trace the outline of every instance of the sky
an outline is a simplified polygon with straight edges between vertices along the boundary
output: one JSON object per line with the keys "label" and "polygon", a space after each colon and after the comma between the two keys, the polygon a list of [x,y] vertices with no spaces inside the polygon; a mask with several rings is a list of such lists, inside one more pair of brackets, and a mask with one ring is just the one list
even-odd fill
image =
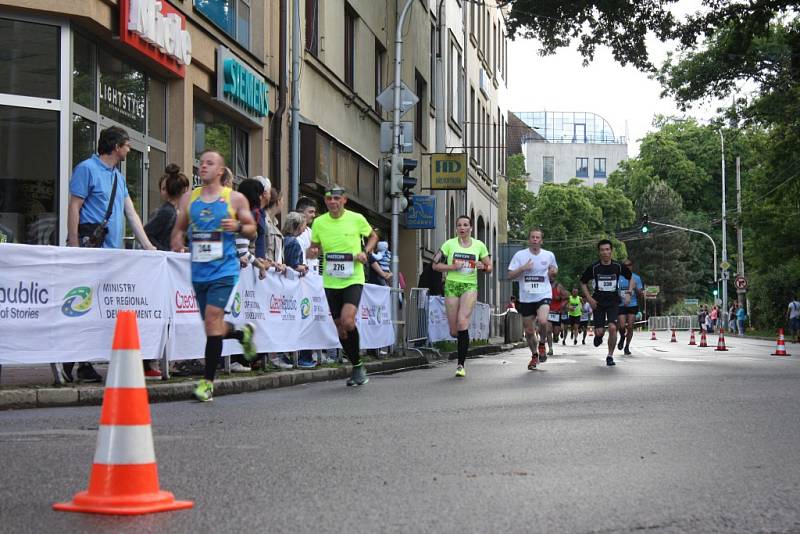
{"label": "sky", "polygon": [[[653,131],[652,120],[656,114],[698,118],[701,122],[712,118],[718,103],[697,107],[686,113],[679,112],[671,98],[661,99],[661,84],[631,66],[622,67],[614,60],[609,48],[598,48],[593,62],[586,67],[582,66],[583,58],[574,47],[561,49],[555,55],[542,57],[538,53],[539,46],[536,41],[518,38],[509,42],[508,56],[509,72],[507,100],[509,111],[579,111],[594,112],[608,121],[616,136],[628,136],[628,157],[634,157],[638,154],[639,140],[649,131]],[[655,66],[660,66],[667,53],[674,45],[652,39],[647,43],[651,59]],[[700,2],[681,2],[683,9],[690,9]]]}

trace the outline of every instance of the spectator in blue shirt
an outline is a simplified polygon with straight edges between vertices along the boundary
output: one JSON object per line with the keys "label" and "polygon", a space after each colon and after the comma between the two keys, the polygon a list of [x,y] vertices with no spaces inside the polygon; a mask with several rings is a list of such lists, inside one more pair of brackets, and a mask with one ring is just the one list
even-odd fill
{"label": "spectator in blue shirt", "polygon": [[738,305],[736,312],[736,320],[738,328],[738,336],[744,336],[745,332],[745,322],[747,318],[747,314],[744,306]]}
{"label": "spectator in blue shirt", "polygon": [[[101,131],[98,142],[98,152],[76,166],[70,181],[70,192],[67,227],[67,246],[80,246],[79,235],[79,224],[98,224],[104,221],[110,201],[115,175],[117,179],[116,193],[102,248],[122,248],[124,233],[124,213],[139,243],[147,250],[156,250],[146,235],[142,222],[129,196],[124,176],[116,167],[124,160],[130,150],[129,137],[124,129],[117,127],[111,127]],[[80,363],[77,374],[79,379],[86,382],[100,382],[102,378],[89,363]],[[73,363],[65,363],[63,367],[64,377],[68,382],[72,382]]]}
{"label": "spectator in blue shirt", "polygon": [[70,195],[68,211],[68,246],[79,246],[78,224],[103,223],[110,199],[115,176],[117,180],[116,194],[105,237],[102,248],[123,248],[124,226],[124,214],[132,228],[134,235],[145,250],[156,250],[147,237],[140,218],[129,196],[124,176],[116,167],[124,160],[130,150],[129,137],[124,129],[117,127],[111,127],[101,131],[98,143],[98,152],[76,166],[70,181]]}

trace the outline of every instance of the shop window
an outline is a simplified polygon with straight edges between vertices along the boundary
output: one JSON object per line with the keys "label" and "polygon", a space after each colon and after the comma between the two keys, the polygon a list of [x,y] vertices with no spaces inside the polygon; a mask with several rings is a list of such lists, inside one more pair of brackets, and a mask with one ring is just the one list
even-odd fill
{"label": "shop window", "polygon": [[95,123],[79,115],[73,115],[72,134],[72,157],[73,167],[82,161],[90,157],[96,152],[97,146],[97,132]]}
{"label": "shop window", "polygon": [[0,19],[0,93],[56,99],[60,98],[60,31],[59,27],[5,19]]}
{"label": "shop window", "polygon": [[426,127],[425,117],[429,114],[426,108],[427,90],[427,84],[425,80],[419,72],[415,70],[415,92],[419,99],[419,103],[415,108],[415,138],[419,143],[424,144],[425,142],[425,137],[424,130]]}
{"label": "shop window", "polygon": [[118,58],[104,53],[99,55],[100,91],[100,113],[106,117],[138,132],[145,132],[145,104],[146,82],[144,73]]}
{"label": "shop window", "polygon": [[73,101],[90,110],[96,111],[97,83],[97,49],[95,45],[78,34],[73,34]]}
{"label": "shop window", "polygon": [[194,118],[195,124],[195,157],[199,158],[204,150],[217,150],[224,158],[227,166],[231,168],[237,182],[248,177],[249,145],[249,136],[248,132],[240,128],[223,116],[212,111],[196,101]]}
{"label": "shop window", "polygon": [[376,100],[374,104],[376,113],[381,116],[383,112],[382,106],[378,103],[377,98],[383,90],[385,80],[386,50],[376,36],[375,43],[375,50],[374,54],[375,64],[375,88],[374,86]]}
{"label": "shop window", "polygon": [[212,22],[246,48],[249,48],[250,32],[250,0],[194,0],[194,5],[196,9],[208,18]]}
{"label": "shop window", "polygon": [[[147,169],[148,181],[148,210],[150,214],[148,221],[162,204],[159,186],[159,181],[164,172],[166,165],[166,154],[162,151],[150,148],[148,156],[149,162],[149,168]],[[184,175],[189,173],[184,169]]]}
{"label": "shop window", "polygon": [[57,245],[58,223],[59,143],[59,112],[7,106],[0,106],[0,242],[53,245]]}

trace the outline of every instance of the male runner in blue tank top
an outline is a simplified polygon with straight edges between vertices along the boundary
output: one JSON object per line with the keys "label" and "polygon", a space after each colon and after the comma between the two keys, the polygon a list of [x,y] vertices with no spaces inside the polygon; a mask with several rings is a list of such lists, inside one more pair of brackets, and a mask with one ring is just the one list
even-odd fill
{"label": "male runner in blue tank top", "polygon": [[253,360],[257,355],[253,339],[254,325],[248,323],[241,329],[235,329],[232,324],[224,321],[225,307],[233,290],[237,283],[240,267],[235,244],[236,233],[252,239],[256,234],[256,224],[251,214],[248,201],[242,194],[222,186],[221,179],[225,171],[225,160],[219,152],[208,150],[201,155],[199,173],[203,185],[183,195],[180,201],[178,215],[171,238],[172,251],[185,252],[184,243],[186,229],[190,230],[191,277],[200,313],[203,318],[207,340],[205,351],[205,373],[192,395],[202,403],[213,399],[213,381],[222,352],[223,338],[237,339],[242,345],[246,360]]}

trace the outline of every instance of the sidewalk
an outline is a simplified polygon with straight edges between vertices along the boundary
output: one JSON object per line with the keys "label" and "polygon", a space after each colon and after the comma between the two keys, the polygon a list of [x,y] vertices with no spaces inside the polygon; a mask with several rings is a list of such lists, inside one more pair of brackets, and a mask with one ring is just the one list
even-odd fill
{"label": "sidewalk", "polygon": [[[28,366],[3,366],[0,372],[0,410],[24,408],[63,406],[98,405],[103,401],[103,384],[90,384],[74,383],[63,386],[53,386],[53,376],[49,365],[32,365]],[[219,374],[215,382],[214,395],[219,396],[302,384],[312,382],[347,379],[351,372],[351,365],[342,365],[338,367],[325,367],[309,370],[270,371],[265,373]],[[443,353],[439,357],[435,352],[427,351],[424,355],[410,348],[405,354],[365,363],[368,374],[424,368],[433,361],[456,358],[455,353]],[[189,400],[199,377],[175,377],[167,381],[159,380],[147,380],[150,402],[160,402]],[[470,358],[514,349],[523,344],[504,345],[498,338],[486,345],[470,348]],[[100,375],[106,376],[107,363],[98,363],[93,365]]]}

